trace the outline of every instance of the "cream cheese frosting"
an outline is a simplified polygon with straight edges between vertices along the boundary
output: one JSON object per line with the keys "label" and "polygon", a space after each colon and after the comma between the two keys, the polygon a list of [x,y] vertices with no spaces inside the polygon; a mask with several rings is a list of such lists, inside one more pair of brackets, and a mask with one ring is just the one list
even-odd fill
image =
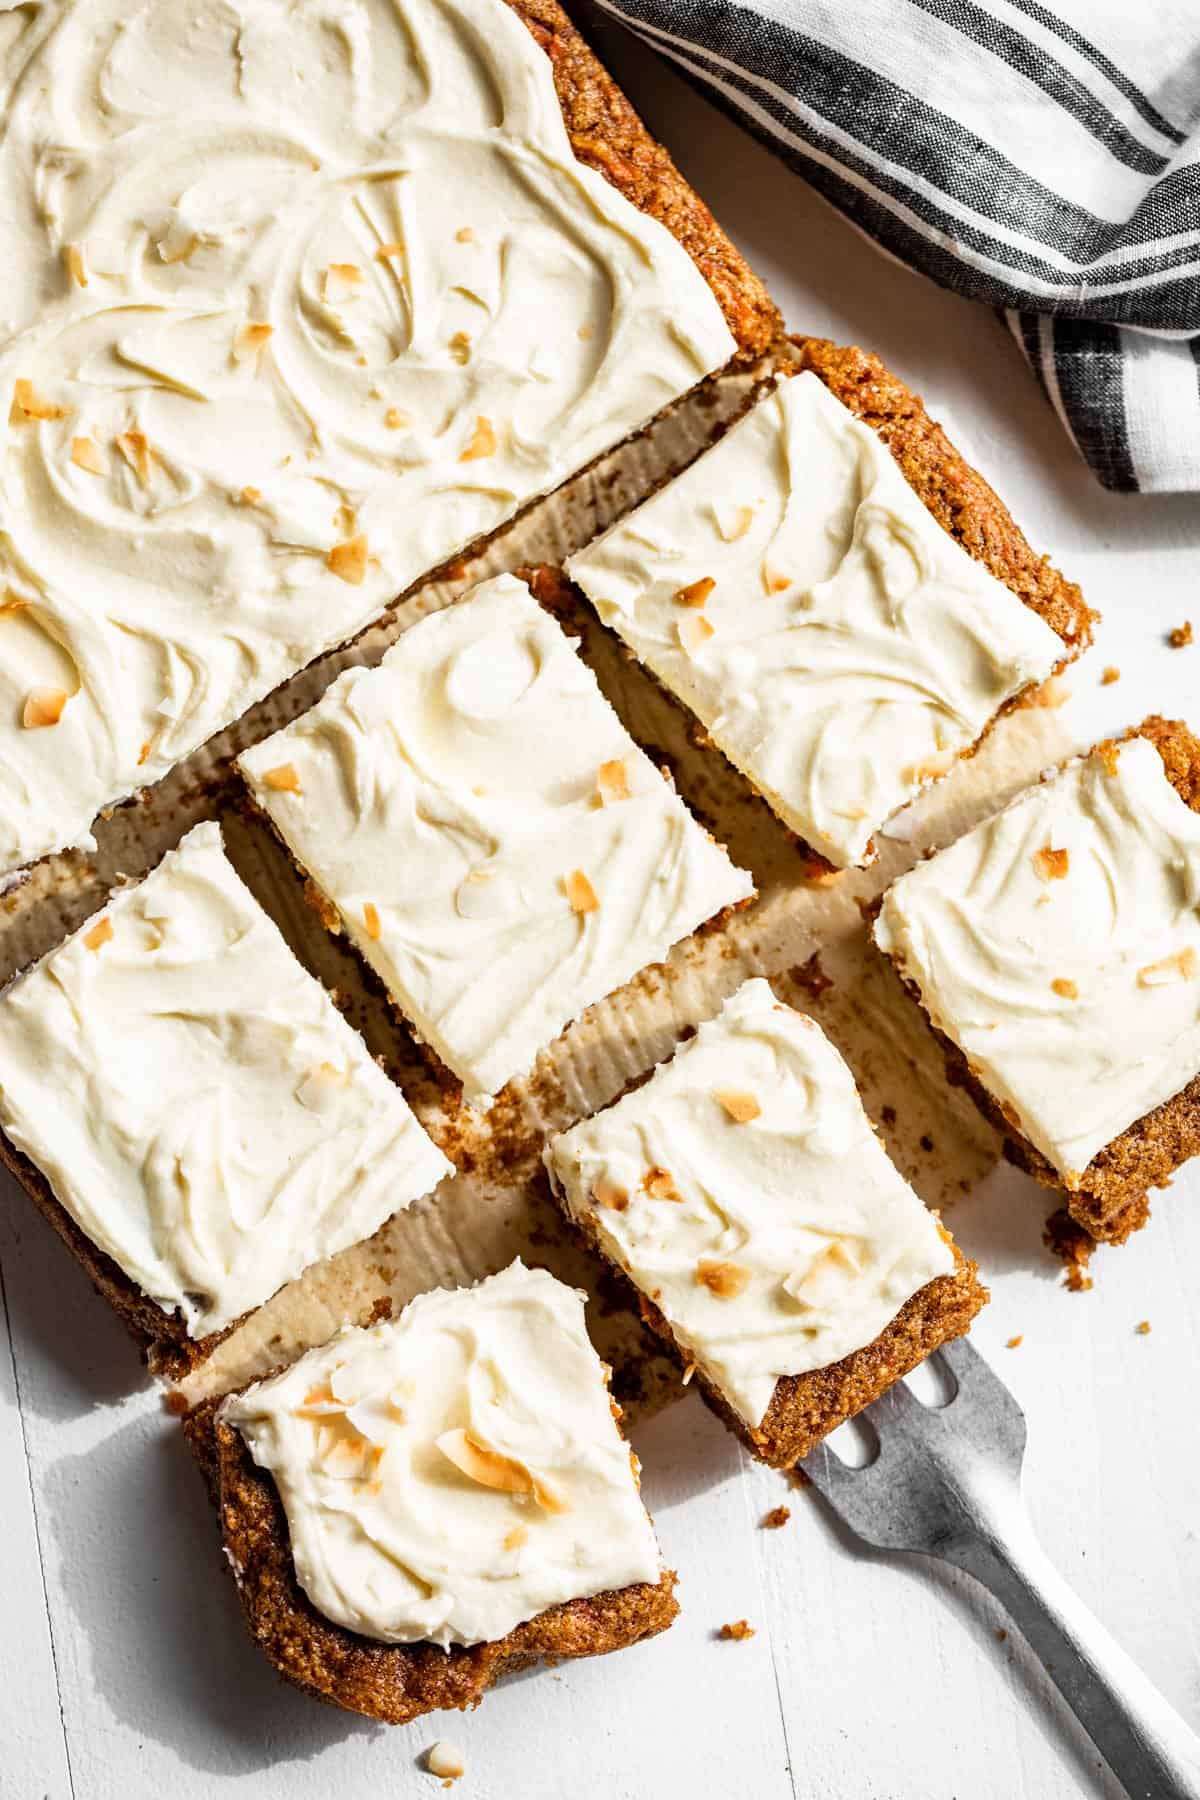
{"label": "cream cheese frosting", "polygon": [[596,1116],[552,1139],[544,1154],[549,1176],[566,1209],[661,1310],[679,1346],[752,1429],[763,1422],[779,1378],[821,1369],[873,1341],[920,1288],[955,1269],[954,1255],[931,1215],[893,1166],[870,1126],[848,1067],[814,1021],[777,1001],[766,980],[747,981],[651,1079]]}
{"label": "cream cheese frosting", "polygon": [[503,0],[46,0],[0,11],[0,872],[88,837],[95,813],[158,777],[314,656],[353,635],[414,579],[560,482],[727,360],[735,347],[713,294],[680,244],[573,156],[545,53]]}
{"label": "cream cheese frosting", "polygon": [[496,1640],[555,1604],[661,1578],[656,1539],[639,1497],[634,1463],[611,1412],[604,1370],[584,1328],[584,1295],[519,1262],[470,1289],[436,1290],[414,1299],[395,1322],[344,1330],[285,1370],[223,1403],[218,1418],[241,1433],[256,1463],[272,1476],[285,1510],[297,1579],[314,1606],[328,1618],[364,1636],[391,1643],[472,1644]]}
{"label": "cream cheese frosting", "polygon": [[752,882],[702,830],[625,730],[572,643],[518,579],[503,575],[406,631],[375,670],[350,669],[311,711],[242,755],[238,766],[294,856],[336,908],[343,927],[416,1028],[473,1097],[495,1093],[587,1006],[613,990],[712,915],[752,894]]}
{"label": "cream cheese frosting", "polygon": [[181,1315],[193,1340],[221,1330],[315,1262],[363,1238],[453,1170],[316,980],[304,971],[226,860],[215,823],[194,828],[140,885],[115,893],[104,910],[0,995],[0,1122],[12,1143],[41,1170],[58,1200],[85,1233],[164,1311]]}
{"label": "cream cheese frosting", "polygon": [[944,531],[911,490],[885,445],[808,371],[782,381],[686,471],[566,565],[604,620],[701,722],[712,739],[793,830],[836,867],[861,864],[872,855],[872,834],[975,742],[1003,702],[1048,675],[1065,654],[1057,634]]}
{"label": "cream cheese frosting", "polygon": [[1200,1070],[1200,819],[1173,788],[1152,742],[1136,738],[1072,764],[897,881],[887,893],[875,929],[876,941],[915,986],[934,1024],[961,1048],[982,1084],[999,1099],[1018,1128],[1073,1188],[1098,1152],[1135,1121],[1183,1089]]}

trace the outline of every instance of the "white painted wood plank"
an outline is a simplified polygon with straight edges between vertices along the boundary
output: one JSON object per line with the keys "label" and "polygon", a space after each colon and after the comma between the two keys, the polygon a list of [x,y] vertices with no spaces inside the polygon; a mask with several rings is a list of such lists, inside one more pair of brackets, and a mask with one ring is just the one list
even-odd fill
{"label": "white painted wood plank", "polygon": [[26,1450],[13,1331],[6,1301],[11,1245],[19,1231],[20,1207],[27,1204],[6,1179],[0,1194],[0,1486],[4,1495],[3,1528],[0,1532],[0,1586],[5,1622],[0,1634],[0,1694],[3,1700],[3,1758],[10,1770],[25,1773],[33,1784],[27,1791],[52,1796],[71,1794],[65,1730],[60,1713],[50,1615],[42,1579],[38,1524]]}

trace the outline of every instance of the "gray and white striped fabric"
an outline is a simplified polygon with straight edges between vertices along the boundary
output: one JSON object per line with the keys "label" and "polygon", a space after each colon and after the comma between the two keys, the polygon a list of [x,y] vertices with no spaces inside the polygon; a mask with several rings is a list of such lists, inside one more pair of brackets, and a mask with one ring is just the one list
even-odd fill
{"label": "gray and white striped fabric", "polygon": [[622,20],[793,166],[885,250],[947,287],[999,309],[1067,431],[1104,486],[1121,491],[1200,490],[1200,0],[697,0],[595,0],[601,10]]}

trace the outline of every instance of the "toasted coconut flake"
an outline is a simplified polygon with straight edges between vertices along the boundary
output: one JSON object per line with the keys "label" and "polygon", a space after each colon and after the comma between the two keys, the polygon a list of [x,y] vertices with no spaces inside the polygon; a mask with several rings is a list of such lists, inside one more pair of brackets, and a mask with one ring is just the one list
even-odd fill
{"label": "toasted coconut flake", "polygon": [[1142,1319],[1135,1328],[1137,1334],[1145,1336],[1150,1334],[1152,1329],[1149,1319]]}
{"label": "toasted coconut flake", "polygon": [[327,554],[327,565],[334,574],[350,585],[361,585],[365,577],[368,559],[368,547],[366,535],[361,533],[333,545]]}
{"label": "toasted coconut flake", "polygon": [[717,526],[720,536],[727,542],[734,542],[745,536],[752,526],[756,510],[755,506],[743,504],[723,509],[718,509],[716,513]]}
{"label": "toasted coconut flake", "polygon": [[31,690],[25,700],[22,712],[22,724],[27,729],[43,728],[57,725],[61,718],[69,697],[68,693],[60,688],[43,687]]}
{"label": "toasted coconut flake", "polygon": [[732,1090],[714,1090],[714,1097],[732,1121],[736,1123],[748,1123],[761,1116],[762,1108],[756,1097],[748,1092]]}
{"label": "toasted coconut flake", "polygon": [[480,1485],[497,1491],[532,1495],[539,1506],[550,1512],[567,1511],[567,1500],[559,1485],[548,1477],[537,1475],[517,1460],[506,1456],[487,1445],[469,1431],[460,1428],[445,1432],[435,1440],[436,1446],[451,1463],[470,1479]]}
{"label": "toasted coconut flake", "polygon": [[10,415],[10,423],[20,423],[34,421],[52,421],[67,417],[69,410],[38,395],[31,381],[24,378],[18,378],[14,385],[14,395]]}
{"label": "toasted coconut flake", "polygon": [[0,606],[0,616],[14,614],[27,608],[31,602],[11,588],[6,588]]}
{"label": "toasted coconut flake", "polygon": [[250,322],[241,326],[235,334],[233,350],[234,361],[245,362],[255,359],[273,335],[273,326],[264,322]]}
{"label": "toasted coconut flake", "polygon": [[88,285],[88,276],[82,248],[74,244],[68,244],[64,249],[64,259],[69,276],[78,287],[85,289]]}
{"label": "toasted coconut flake", "polygon": [[262,492],[257,486],[247,485],[240,490],[239,498],[241,503],[245,505],[256,505],[262,498]]}
{"label": "toasted coconut flake", "polygon": [[771,594],[784,591],[792,585],[791,577],[779,570],[772,567],[764,561],[761,572],[761,579],[764,590],[767,594]]}
{"label": "toasted coconut flake", "polygon": [[691,656],[697,655],[703,645],[715,635],[714,628],[706,616],[700,613],[693,613],[678,622],[677,631],[680,642],[685,651]]}
{"label": "toasted coconut flake", "polygon": [[563,878],[563,886],[572,910],[578,914],[585,914],[597,910],[600,903],[597,895],[587,875],[581,870],[575,869]]}
{"label": "toasted coconut flake", "polygon": [[320,1458],[323,1473],[335,1479],[354,1480],[365,1478],[369,1465],[369,1446],[366,1440],[357,1434],[337,1437]]}
{"label": "toasted coconut flake", "polygon": [[705,1287],[719,1300],[731,1300],[741,1294],[750,1280],[750,1272],[742,1266],[729,1261],[702,1259],[697,1265],[695,1277],[696,1283]]}
{"label": "toasted coconut flake", "polygon": [[674,599],[677,604],[692,608],[702,608],[716,585],[715,579],[711,577],[703,577],[681,588],[674,594]]}
{"label": "toasted coconut flake", "polygon": [[265,771],[262,778],[265,786],[277,791],[299,794],[303,792],[298,771],[293,763],[288,762],[271,768]]}
{"label": "toasted coconut flake", "polygon": [[374,903],[368,901],[364,904],[363,913],[364,923],[367,934],[372,940],[379,940],[381,933],[381,927],[379,914]]}
{"label": "toasted coconut flake", "polygon": [[348,1070],[339,1068],[327,1061],[323,1061],[305,1075],[296,1089],[296,1098],[307,1111],[325,1112],[334,1104],[337,1094],[348,1086],[350,1078]]}
{"label": "toasted coconut flake", "polygon": [[455,361],[464,365],[468,362],[471,353],[472,341],[468,333],[464,330],[459,330],[453,334],[449,341],[450,352]]}
{"label": "toasted coconut flake", "polygon": [[473,229],[470,225],[459,228],[455,235],[455,239],[458,243],[465,244],[469,244],[475,242],[475,234]]}
{"label": "toasted coconut flake", "polygon": [[630,799],[630,792],[624,760],[615,759],[601,763],[597,776],[597,793],[602,804],[607,805]]}
{"label": "toasted coconut flake", "polygon": [[1066,999],[1077,999],[1079,994],[1078,986],[1072,979],[1059,977],[1052,980],[1050,984],[1052,991],[1057,995]]}
{"label": "toasted coconut flake", "polygon": [[1035,872],[1043,882],[1065,879],[1069,869],[1069,852],[1065,849],[1055,849],[1047,844],[1034,853],[1033,860]]}
{"label": "toasted coconut flake", "polygon": [[87,472],[100,476],[107,472],[107,463],[100,449],[90,436],[72,437],[71,444],[71,459],[74,464]]}
{"label": "toasted coconut flake", "polygon": [[141,766],[147,761],[151,754],[155,739],[151,738],[144,741],[140,748],[137,760],[137,765]]}
{"label": "toasted coconut flake", "polygon": [[1152,987],[1166,985],[1180,981],[1193,979],[1197,973],[1198,959],[1195,951],[1190,945],[1153,964],[1145,966],[1138,971],[1137,982],[1140,987]]}
{"label": "toasted coconut flake", "polygon": [[396,430],[404,428],[412,423],[412,417],[409,413],[398,407],[393,406],[388,408],[384,416],[384,422],[386,427],[391,430]]}
{"label": "toasted coconut flake", "polygon": [[151,469],[151,453],[148,441],[144,433],[139,430],[131,430],[117,435],[115,442],[117,449],[134,472],[142,487],[149,484]]}
{"label": "toasted coconut flake", "polygon": [[460,463],[491,457],[498,449],[498,438],[492,422],[485,415],[477,415],[474,431],[468,444],[459,457]]}
{"label": "toasted coconut flake", "polygon": [[629,1195],[627,1190],[614,1183],[599,1179],[591,1187],[591,1197],[595,1204],[602,1208],[619,1212],[627,1208],[629,1201]]}
{"label": "toasted coconut flake", "polygon": [[358,265],[349,263],[330,263],[323,274],[323,298],[327,304],[335,305],[354,298],[363,280],[363,272]]}
{"label": "toasted coconut flake", "polygon": [[376,260],[383,262],[400,257],[404,254],[404,244],[400,241],[392,241],[378,247],[375,253]]}
{"label": "toasted coconut flake", "polygon": [[1021,1346],[1023,1342],[1023,1334],[1015,1334],[1006,1340],[1005,1348],[1014,1349]]}
{"label": "toasted coconut flake", "polygon": [[521,1548],[526,1542],[528,1538],[528,1528],[523,1525],[516,1525],[505,1536],[503,1540],[503,1548],[510,1551]]}
{"label": "toasted coconut flake", "polygon": [[114,930],[110,919],[106,914],[85,934],[83,941],[86,948],[92,952],[97,952],[114,937]]}
{"label": "toasted coconut flake", "polygon": [[1101,685],[1107,686],[1112,685],[1120,680],[1121,674],[1120,668],[1114,665],[1109,665],[1104,668],[1101,678]]}
{"label": "toasted coconut flake", "polygon": [[660,1166],[653,1166],[643,1179],[643,1189],[655,1199],[681,1203],[682,1197],[678,1190],[673,1177],[668,1170]]}

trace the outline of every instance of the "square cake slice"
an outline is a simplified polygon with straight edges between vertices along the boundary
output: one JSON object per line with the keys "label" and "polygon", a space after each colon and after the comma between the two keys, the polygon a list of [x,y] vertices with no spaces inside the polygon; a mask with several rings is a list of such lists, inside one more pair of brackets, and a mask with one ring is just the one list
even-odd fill
{"label": "square cake slice", "polygon": [[392,1214],[431,1190],[452,1169],[321,986],[299,963],[225,858],[217,824],[196,826],[143,882],[113,894],[104,910],[6,988],[0,1002],[0,1154],[148,1350],[156,1370],[178,1374],[208,1353],[217,1337],[309,1265],[371,1235]]}
{"label": "square cake slice", "polygon": [[551,1185],[569,1217],[636,1288],[646,1321],[674,1344],[708,1399],[760,1460],[789,1467],[945,1340],[963,1333],[986,1298],[975,1271],[891,1163],[864,1112],[850,1070],[814,1021],[778,1001],[765,979],[747,981],[651,1078],[604,1111],[552,1139],[544,1154]]}
{"label": "square cake slice", "polygon": [[951,1066],[1004,1133],[1011,1158],[1064,1196],[1070,1213],[1095,1236],[1120,1240],[1147,1217],[1145,1192],[1200,1149],[1200,742],[1182,725],[1152,717],[1124,740],[1107,743],[1061,770],[894,883],[883,899],[874,934],[948,1044]]}
{"label": "square cake slice", "polygon": [[[956,540],[913,490],[881,434],[864,423],[809,369],[780,382],[689,468],[567,563],[568,572],[609,624],[672,694],[693,711],[713,741],[797,835],[835,867],[863,864],[874,855],[874,835],[893,813],[975,746],[1000,709],[1076,654],[1077,643],[1049,622],[1039,598],[1003,581]],[[1060,623],[1064,632],[1086,632],[1087,612],[1080,601]]]}
{"label": "square cake slice", "polygon": [[406,631],[375,670],[348,670],[309,713],[245,753],[239,765],[257,802],[417,1032],[474,1097],[494,1094],[585,1008],[625,982],[711,916],[751,896],[753,884],[695,822],[667,782],[630,738],[571,641],[518,580],[504,575]]}
{"label": "square cake slice", "polygon": [[[250,0],[202,16],[120,4],[105,44],[88,0],[45,0],[45,30],[0,37],[4,132],[0,160],[0,688],[0,873],[70,844],[88,845],[95,814],[153,783],[308,662],[363,630],[407,587],[635,431],[735,355],[764,351],[779,322],[764,290],[553,0],[403,0],[330,12],[324,0]],[[62,69],[83,69],[105,102],[84,120]]]}
{"label": "square cake slice", "polygon": [[399,1724],[433,1709],[472,1706],[499,1675],[546,1658],[592,1655],[630,1645],[669,1626],[678,1609],[638,1489],[638,1462],[621,1434],[603,1366],[584,1330],[584,1295],[518,1262],[471,1289],[430,1291],[411,1302],[396,1321],[345,1330],[292,1365],[226,1400],[196,1407],[184,1423],[219,1509],[224,1544],[252,1636],[288,1680],[342,1707]]}

